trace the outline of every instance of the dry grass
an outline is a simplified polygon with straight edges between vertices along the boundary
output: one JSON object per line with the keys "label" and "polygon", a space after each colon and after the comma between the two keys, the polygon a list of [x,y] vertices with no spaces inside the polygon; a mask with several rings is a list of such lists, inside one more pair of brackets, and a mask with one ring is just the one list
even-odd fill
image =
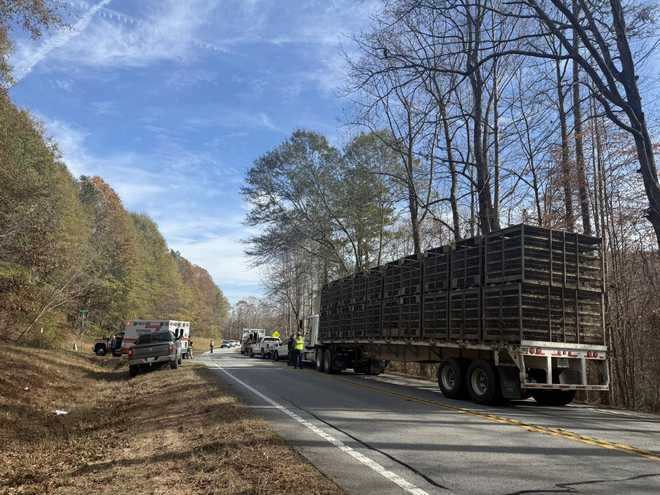
{"label": "dry grass", "polygon": [[[85,356],[71,352],[51,351],[20,347],[5,347],[0,352],[0,441],[3,445],[0,460],[0,494],[90,494],[119,492],[165,494],[342,494],[341,490],[277,437],[264,421],[257,419],[234,397],[217,385],[206,368],[187,362],[177,371],[166,369],[142,375],[129,381],[125,367],[116,359]],[[70,411],[66,416],[55,416],[54,409]]]}

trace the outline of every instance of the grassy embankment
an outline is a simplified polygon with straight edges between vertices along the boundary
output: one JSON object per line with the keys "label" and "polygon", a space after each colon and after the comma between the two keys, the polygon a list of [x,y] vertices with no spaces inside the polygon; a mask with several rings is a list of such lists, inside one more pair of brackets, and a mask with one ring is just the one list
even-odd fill
{"label": "grassy embankment", "polygon": [[[275,435],[264,421],[256,418],[234,397],[217,385],[206,367],[187,362],[178,370],[163,369],[128,380],[125,365],[118,359],[93,357],[78,353],[8,346],[0,349],[0,445],[0,494],[95,494],[99,493],[210,494],[339,494],[344,493]],[[66,415],[56,416],[55,409],[69,411]]]}

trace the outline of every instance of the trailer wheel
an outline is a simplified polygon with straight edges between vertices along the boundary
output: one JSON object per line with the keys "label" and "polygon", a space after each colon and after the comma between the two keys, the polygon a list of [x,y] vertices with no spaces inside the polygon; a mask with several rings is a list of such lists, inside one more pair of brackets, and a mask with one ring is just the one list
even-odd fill
{"label": "trailer wheel", "polygon": [[465,359],[449,358],[441,364],[438,370],[438,386],[445,397],[453,399],[461,399],[465,398],[466,392],[465,382],[466,378],[466,371],[468,364]]}
{"label": "trailer wheel", "polygon": [[323,356],[323,370],[327,373],[332,374],[336,372],[336,371],[333,365],[333,359],[334,357],[331,349],[324,349]]}
{"label": "trailer wheel", "polygon": [[323,372],[325,371],[324,353],[324,349],[320,348],[316,349],[315,356],[315,367],[318,371]]}
{"label": "trailer wheel", "polygon": [[535,390],[531,393],[533,397],[538,404],[544,406],[565,406],[574,400],[576,394],[576,390]]}
{"label": "trailer wheel", "polygon": [[137,365],[129,365],[129,377],[133,378],[138,375],[139,371],[139,366]]}
{"label": "trailer wheel", "polygon": [[498,402],[500,398],[498,378],[493,365],[487,361],[478,359],[472,362],[468,368],[466,376],[467,388],[470,396],[473,401],[480,404],[494,404]]}

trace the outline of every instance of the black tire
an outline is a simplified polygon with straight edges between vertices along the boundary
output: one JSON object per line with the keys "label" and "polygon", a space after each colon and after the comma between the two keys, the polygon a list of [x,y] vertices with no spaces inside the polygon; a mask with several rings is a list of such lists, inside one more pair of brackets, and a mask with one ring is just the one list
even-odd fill
{"label": "black tire", "polygon": [[337,373],[334,367],[332,350],[328,348],[324,350],[323,355],[323,371],[327,373],[332,374]]}
{"label": "black tire", "polygon": [[568,404],[574,400],[576,394],[576,390],[535,390],[531,392],[532,396],[539,405],[546,406],[551,406],[555,407],[564,406]]}
{"label": "black tire", "polygon": [[532,397],[533,395],[532,391],[528,389],[522,389],[521,392],[521,400],[526,400]]}
{"label": "black tire", "polygon": [[139,371],[139,366],[137,365],[129,365],[129,377],[133,378],[138,375]]}
{"label": "black tire", "polygon": [[321,349],[316,349],[315,358],[315,367],[318,371],[323,372],[325,371],[324,354],[324,349],[320,348]]}
{"label": "black tire", "polygon": [[481,404],[497,404],[501,399],[498,376],[494,366],[488,361],[478,359],[472,362],[468,368],[466,376],[466,385],[471,399],[475,402]]}
{"label": "black tire", "polygon": [[178,369],[178,360],[176,359],[172,361],[170,361],[170,368],[174,370]]}
{"label": "black tire", "polygon": [[466,373],[469,362],[464,359],[450,358],[442,362],[438,370],[437,380],[439,388],[445,397],[453,399],[464,399],[467,394],[466,385]]}

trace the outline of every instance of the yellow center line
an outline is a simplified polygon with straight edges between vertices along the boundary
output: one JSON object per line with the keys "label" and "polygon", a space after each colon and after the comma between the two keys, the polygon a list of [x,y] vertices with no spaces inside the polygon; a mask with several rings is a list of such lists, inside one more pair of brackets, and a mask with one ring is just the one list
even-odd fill
{"label": "yellow center line", "polygon": [[600,439],[566,430],[562,428],[545,427],[540,425],[526,423],[516,419],[452,405],[429,399],[423,399],[388,390],[380,386],[376,386],[348,378],[336,377],[354,386],[370,389],[408,401],[416,402],[428,405],[438,406],[445,409],[503,424],[507,424],[519,427],[529,432],[539,433],[551,436],[564,438],[585,444],[623,452],[655,461],[660,461],[660,454],[625,444]]}

